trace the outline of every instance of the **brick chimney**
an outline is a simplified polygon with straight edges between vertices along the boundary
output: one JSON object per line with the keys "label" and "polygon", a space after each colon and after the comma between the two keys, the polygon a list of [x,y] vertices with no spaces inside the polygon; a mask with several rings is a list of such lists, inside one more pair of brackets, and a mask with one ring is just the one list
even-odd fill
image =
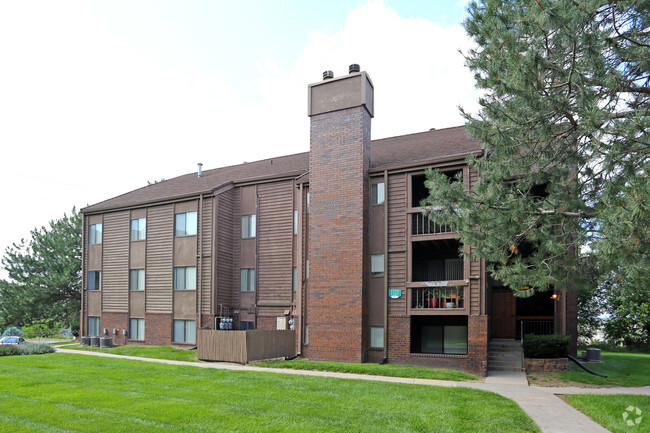
{"label": "brick chimney", "polygon": [[368,236],[369,180],[371,122],[374,112],[374,90],[372,82],[366,72],[360,72],[359,65],[350,65],[350,74],[335,78],[329,70],[323,74],[324,80],[308,86],[308,113],[310,117],[310,163],[309,186],[310,197],[309,236],[309,280],[307,292],[307,323],[309,327],[309,339],[308,356],[313,359],[355,362],[366,362],[368,345],[367,312],[367,292],[369,271]]}

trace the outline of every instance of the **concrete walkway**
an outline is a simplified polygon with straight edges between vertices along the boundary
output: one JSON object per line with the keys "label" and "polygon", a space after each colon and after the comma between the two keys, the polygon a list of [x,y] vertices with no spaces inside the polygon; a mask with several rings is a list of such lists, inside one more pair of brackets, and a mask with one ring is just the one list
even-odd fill
{"label": "concrete walkway", "polygon": [[319,371],[297,370],[259,367],[222,362],[216,363],[178,361],[118,355],[106,353],[64,349],[59,347],[55,349],[59,353],[77,354],[126,359],[155,363],[237,371],[246,371],[337,378],[449,387],[462,387],[493,392],[515,401],[528,414],[544,433],[607,433],[607,430],[563,401],[557,394],[631,394],[650,395],[650,386],[638,388],[617,388],[534,387],[528,386],[525,373],[511,372],[490,372],[485,382],[464,382],[424,379],[405,378]]}

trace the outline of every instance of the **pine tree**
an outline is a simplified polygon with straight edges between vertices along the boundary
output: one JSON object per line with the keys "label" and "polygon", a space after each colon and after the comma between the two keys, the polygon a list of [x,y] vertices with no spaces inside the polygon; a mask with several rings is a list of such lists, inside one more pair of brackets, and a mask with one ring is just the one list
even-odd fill
{"label": "pine tree", "polygon": [[81,290],[81,215],[73,208],[71,215],[51,222],[49,228],[44,227],[32,229],[30,240],[21,239],[20,243],[14,244],[6,250],[1,264],[9,275],[9,280],[0,280],[0,326],[23,326],[41,320],[53,321],[66,327],[79,318]]}
{"label": "pine tree", "polygon": [[470,158],[468,163],[479,171],[481,177],[471,192],[439,173],[429,171],[430,196],[425,202],[428,216],[440,224],[450,224],[460,232],[461,241],[474,246],[472,256],[484,258],[490,263],[493,276],[522,296],[554,288],[574,290],[598,276],[617,278],[626,285],[650,285],[650,147],[648,131],[650,124],[650,1],[544,0],[485,0],[472,2],[464,26],[477,45],[466,54],[466,62],[475,75],[476,84],[483,91],[478,115],[463,112],[469,133],[485,146],[486,156]]}

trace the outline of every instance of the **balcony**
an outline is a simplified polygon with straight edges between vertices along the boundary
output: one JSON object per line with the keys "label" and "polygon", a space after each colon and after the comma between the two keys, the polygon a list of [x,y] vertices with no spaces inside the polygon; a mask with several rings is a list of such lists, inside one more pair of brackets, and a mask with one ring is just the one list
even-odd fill
{"label": "balcony", "polygon": [[[439,287],[410,287],[410,307],[411,313],[417,314],[441,312],[458,312],[465,309],[465,290],[467,286],[443,286]],[[432,282],[431,284],[437,284]]]}
{"label": "balcony", "polygon": [[434,222],[420,212],[416,212],[411,214],[411,234],[415,236],[421,235],[444,234],[451,233],[455,233],[450,227],[445,225],[441,225]]}

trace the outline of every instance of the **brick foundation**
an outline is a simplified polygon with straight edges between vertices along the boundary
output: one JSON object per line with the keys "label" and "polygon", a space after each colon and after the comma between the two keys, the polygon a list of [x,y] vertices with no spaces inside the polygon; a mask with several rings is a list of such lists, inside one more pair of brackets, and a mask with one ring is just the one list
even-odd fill
{"label": "brick foundation", "polygon": [[144,343],[148,345],[172,345],[172,329],[173,323],[171,314],[155,313],[145,313],[145,339]]}
{"label": "brick foundation", "polygon": [[540,372],[550,372],[567,371],[570,369],[569,365],[568,358],[559,358],[539,359],[525,358],[525,369],[527,373]]}
{"label": "brick foundation", "polygon": [[[100,336],[104,336],[103,329],[107,329],[108,332],[106,336],[111,337],[114,345],[123,345],[127,343],[127,338],[123,334],[124,329],[128,330],[128,313],[107,312],[103,312],[101,318],[101,332]],[[117,329],[117,335],[113,335],[113,329]]]}

